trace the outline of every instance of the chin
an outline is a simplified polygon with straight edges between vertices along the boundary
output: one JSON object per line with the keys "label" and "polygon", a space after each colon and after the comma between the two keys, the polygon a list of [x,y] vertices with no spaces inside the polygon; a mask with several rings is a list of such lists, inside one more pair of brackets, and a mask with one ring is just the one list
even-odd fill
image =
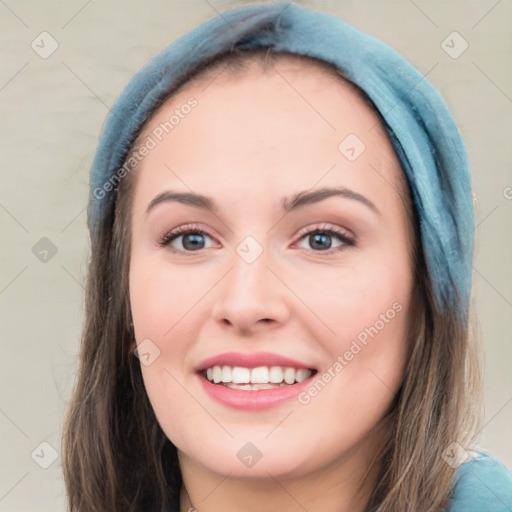
{"label": "chin", "polygon": [[[180,457],[186,457],[210,471],[224,476],[229,474],[230,478],[249,479],[268,479],[273,477],[282,479],[302,477],[319,469],[328,461],[318,460],[318,454],[303,451],[308,446],[302,442],[284,447],[282,442],[273,442],[269,440],[255,441],[242,441],[238,438],[223,442],[212,440],[210,445],[198,452],[196,446],[191,450],[181,449]],[[262,438],[269,432],[265,432]]]}

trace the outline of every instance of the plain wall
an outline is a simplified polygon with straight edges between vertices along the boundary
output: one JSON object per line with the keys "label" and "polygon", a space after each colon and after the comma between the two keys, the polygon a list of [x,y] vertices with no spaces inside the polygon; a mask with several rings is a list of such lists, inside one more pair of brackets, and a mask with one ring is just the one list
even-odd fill
{"label": "plain wall", "polygon": [[[148,59],[181,34],[225,9],[243,2],[201,1],[7,1],[0,3],[0,57],[1,153],[0,202],[1,250],[0,298],[2,358],[1,371],[0,429],[2,442],[0,473],[0,511],[65,511],[65,495],[61,472],[60,443],[63,415],[74,381],[83,313],[83,297],[89,245],[85,211],[88,197],[88,173],[105,115],[127,82]],[[512,143],[511,139],[512,113],[512,1],[360,1],[314,1],[297,3],[331,13],[389,44],[416,66],[436,86],[452,110],[469,151],[476,204],[477,226],[473,300],[480,319],[480,328],[485,354],[485,421],[478,442],[512,469],[512,264]],[[55,52],[44,59],[30,46],[44,30],[59,43]],[[469,46],[463,54],[454,59],[443,50],[442,42],[456,30]],[[46,470],[39,466],[51,463],[53,451],[45,442],[55,449],[56,460]],[[50,39],[45,39],[45,52],[50,50]],[[454,44],[465,44],[459,37]]]}

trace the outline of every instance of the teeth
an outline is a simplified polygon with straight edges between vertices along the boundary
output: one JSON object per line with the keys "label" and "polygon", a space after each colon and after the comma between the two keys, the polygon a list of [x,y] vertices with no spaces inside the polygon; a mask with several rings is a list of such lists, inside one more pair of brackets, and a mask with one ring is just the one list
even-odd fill
{"label": "teeth", "polygon": [[295,378],[297,382],[301,382],[307,379],[311,374],[311,373],[309,370],[305,369],[299,369],[296,371]]}
{"label": "teeth", "polygon": [[206,378],[211,382],[218,384],[222,383],[233,389],[243,389],[247,390],[258,389],[268,389],[275,388],[277,383],[283,386],[301,382],[310,377],[313,371],[306,369],[298,369],[287,367],[274,366],[270,367],[263,366],[254,368],[236,367],[231,367],[226,366],[215,366],[206,370]]}
{"label": "teeth", "polygon": [[233,380],[231,369],[229,366],[223,366],[222,368],[221,375],[221,379],[223,383],[233,382],[231,381],[238,382]]}
{"label": "teeth", "polygon": [[269,389],[273,389],[279,387],[288,386],[284,382],[278,385],[274,384],[241,384],[228,383],[224,384],[221,384],[232,389],[252,390]]}
{"label": "teeth", "polygon": [[269,381],[272,383],[279,383],[283,381],[283,371],[281,367],[275,366],[271,368],[269,374]]}
{"label": "teeth", "polygon": [[293,384],[295,380],[295,377],[297,370],[288,367],[284,369],[283,376],[285,382],[289,385]]}
{"label": "teeth", "polygon": [[259,367],[251,369],[251,377],[250,379],[252,383],[265,384],[269,382],[269,371],[267,367],[263,366],[264,367]]}
{"label": "teeth", "polygon": [[[237,384],[248,383],[251,381],[251,371],[249,368],[235,367],[232,370],[232,382]],[[223,368],[229,368],[230,371],[232,369],[226,366]],[[223,382],[227,382],[224,379]]]}

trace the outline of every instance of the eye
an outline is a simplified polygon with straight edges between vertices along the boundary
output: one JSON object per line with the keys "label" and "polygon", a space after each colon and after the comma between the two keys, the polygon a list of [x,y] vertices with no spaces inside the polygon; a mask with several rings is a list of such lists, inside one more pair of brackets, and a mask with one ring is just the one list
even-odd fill
{"label": "eye", "polygon": [[[297,245],[302,248],[309,249],[326,254],[330,254],[342,250],[348,246],[355,246],[355,238],[346,231],[337,227],[329,226],[318,226],[312,229],[308,227],[300,232],[300,241]],[[213,240],[209,233],[199,227],[189,225],[177,228],[163,235],[158,242],[159,246],[168,248],[171,252],[176,253],[180,252],[185,253],[194,252],[209,248],[214,247],[214,243],[208,242]],[[300,242],[305,243],[310,247],[301,246]]]}
{"label": "eye", "polygon": [[162,247],[168,247],[173,252],[192,252],[211,247],[214,245],[207,246],[207,240],[212,239],[208,233],[202,229],[191,226],[182,226],[165,234],[158,242],[158,245]]}
{"label": "eye", "polygon": [[[355,246],[355,240],[348,232],[337,227],[318,226],[312,229],[308,228],[300,233],[300,240],[310,246],[301,248],[312,249],[316,252],[321,252],[329,254],[342,250],[348,246]],[[332,239],[336,239],[334,244]]]}

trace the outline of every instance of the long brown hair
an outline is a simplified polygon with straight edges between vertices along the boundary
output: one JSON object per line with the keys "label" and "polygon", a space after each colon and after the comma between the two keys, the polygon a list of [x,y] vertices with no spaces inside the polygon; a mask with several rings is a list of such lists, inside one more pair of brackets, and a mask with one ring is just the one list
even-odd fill
{"label": "long brown hair", "polygon": [[[63,438],[63,465],[70,512],[156,511],[170,509],[178,503],[182,483],[176,448],[160,428],[144,388],[139,361],[128,352],[134,338],[129,299],[128,278],[131,230],[129,221],[136,178],[136,169],[119,183],[115,206],[91,235],[91,253],[86,290],[86,309],[77,383],[68,409]],[[410,355],[402,383],[387,417],[381,423],[386,426],[385,440],[374,460],[380,473],[366,511],[393,512],[437,512],[447,507],[453,483],[454,470],[443,458],[443,453],[454,441],[466,448],[470,446],[480,417],[481,384],[479,359],[468,325],[452,312],[440,310],[436,303],[419,239],[418,224],[406,179],[403,175],[398,178],[405,210],[409,216],[412,236],[410,242],[419,310],[414,319],[414,334],[410,341]],[[258,58],[272,67],[272,52],[238,50],[221,55],[188,72],[153,110],[146,124],[158,108],[183,85],[223,66],[242,72],[249,59]],[[331,72],[344,79],[339,71],[331,67]],[[326,70],[331,65],[315,62]],[[372,102],[360,91],[372,109]],[[144,130],[143,125],[138,135],[140,140]],[[131,151],[138,146],[135,139]]]}

